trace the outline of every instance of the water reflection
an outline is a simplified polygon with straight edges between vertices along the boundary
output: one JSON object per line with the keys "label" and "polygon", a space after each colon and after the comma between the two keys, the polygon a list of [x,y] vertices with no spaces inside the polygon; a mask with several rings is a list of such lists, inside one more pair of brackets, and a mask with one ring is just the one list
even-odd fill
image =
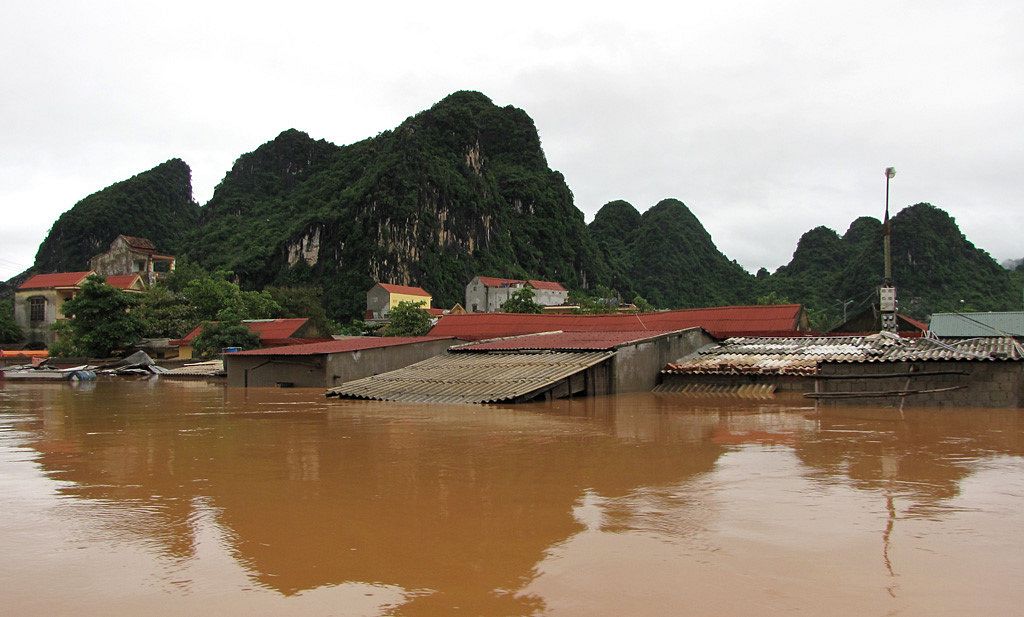
{"label": "water reflection", "polygon": [[[769,402],[698,401],[649,394],[566,401],[516,407],[419,406],[324,400],[316,390],[229,390],[200,383],[147,381],[143,383],[100,382],[90,389],[24,384],[0,390],[0,422],[18,434],[4,434],[3,447],[31,447],[40,469],[64,498],[92,504],[89,514],[110,543],[132,537],[174,564],[155,576],[185,589],[190,578],[181,572],[214,544],[248,573],[249,583],[290,598],[330,589],[386,598],[367,610],[408,614],[528,614],[536,612],[602,612],[600,604],[579,603],[580,583],[592,599],[628,580],[643,589],[662,576],[686,576],[699,582],[755,543],[766,554],[741,556],[751,564],[801,551],[813,553],[827,542],[812,531],[838,521],[800,519],[816,507],[853,522],[876,521],[887,575],[899,573],[889,549],[899,517],[944,518],[962,507],[952,503],[965,479],[997,456],[1021,456],[1024,440],[1019,413],[988,410],[965,412],[913,410],[898,420],[891,415],[817,413],[798,399]],[[605,605],[636,613],[660,614],[682,592],[666,582],[664,589],[628,603],[622,593]],[[844,486],[881,505],[878,512],[851,496],[833,503],[822,497]],[[800,522],[784,528],[762,516],[767,510]],[[756,605],[765,598],[747,589],[733,594]]]}

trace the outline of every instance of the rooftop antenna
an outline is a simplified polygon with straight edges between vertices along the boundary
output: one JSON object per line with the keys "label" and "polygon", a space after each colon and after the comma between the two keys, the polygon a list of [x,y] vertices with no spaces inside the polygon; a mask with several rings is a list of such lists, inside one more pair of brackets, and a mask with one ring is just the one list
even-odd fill
{"label": "rooftop antenna", "polygon": [[883,230],[884,254],[884,275],[883,284],[880,290],[879,307],[881,315],[881,322],[882,330],[897,333],[896,305],[896,290],[893,285],[891,251],[891,225],[889,211],[889,188],[890,180],[897,174],[894,167],[885,168],[886,186],[885,211]]}

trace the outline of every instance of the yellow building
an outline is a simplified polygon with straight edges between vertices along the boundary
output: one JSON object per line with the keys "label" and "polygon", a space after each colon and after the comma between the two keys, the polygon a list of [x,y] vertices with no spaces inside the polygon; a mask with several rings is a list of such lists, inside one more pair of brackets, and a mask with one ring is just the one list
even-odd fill
{"label": "yellow building", "polygon": [[366,319],[386,319],[389,312],[401,302],[411,302],[421,304],[425,310],[431,308],[432,296],[422,288],[384,283],[378,283],[367,292],[367,304]]}

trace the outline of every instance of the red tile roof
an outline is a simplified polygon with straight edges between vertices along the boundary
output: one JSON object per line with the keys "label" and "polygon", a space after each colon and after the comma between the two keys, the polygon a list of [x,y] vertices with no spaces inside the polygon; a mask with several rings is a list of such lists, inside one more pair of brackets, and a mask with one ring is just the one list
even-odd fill
{"label": "red tile roof", "polygon": [[487,351],[538,350],[561,351],[592,351],[609,350],[629,344],[661,337],[674,331],[641,330],[639,331],[585,331],[544,333],[487,341],[459,347],[455,351],[479,352]]}
{"label": "red tile roof", "polygon": [[[242,322],[251,331],[259,335],[262,344],[268,344],[272,341],[282,342],[286,344],[296,341],[287,341],[283,339],[294,339],[293,335],[308,322],[308,318],[281,318],[283,319],[247,320]],[[171,341],[171,345],[190,345],[202,330],[201,323],[181,339]]]}
{"label": "red tile roof", "polygon": [[115,275],[107,276],[106,279],[107,284],[119,289],[130,289],[135,282],[141,278],[139,274],[120,275]]}
{"label": "red tile roof", "polygon": [[69,272],[45,274],[38,274],[31,277],[21,284],[18,289],[22,290],[76,287],[82,283],[92,272],[90,271],[82,272]]}
{"label": "red tile roof", "polygon": [[377,284],[389,292],[409,295],[422,296],[431,296],[431,294],[420,287],[407,286],[382,283]]}
{"label": "red tile roof", "polygon": [[444,340],[451,340],[454,345],[455,340],[450,337],[441,337],[425,336],[423,337],[356,337],[312,343],[237,352],[232,355],[255,355],[259,356],[276,355],[314,355],[351,352],[376,348],[390,347],[425,342]]}
{"label": "red tile roof", "polygon": [[591,315],[482,313],[443,316],[429,334],[437,336],[453,336],[468,340],[476,340],[545,332],[599,331],[618,332],[643,330],[664,331],[702,327],[715,337],[748,336],[797,332],[802,311],[801,305],[735,306],[629,314]]}
{"label": "red tile roof", "polygon": [[479,279],[481,283],[488,287],[507,287],[519,284],[528,283],[534,288],[539,290],[566,291],[561,283],[551,281],[535,280],[526,280],[491,277],[480,276]]}

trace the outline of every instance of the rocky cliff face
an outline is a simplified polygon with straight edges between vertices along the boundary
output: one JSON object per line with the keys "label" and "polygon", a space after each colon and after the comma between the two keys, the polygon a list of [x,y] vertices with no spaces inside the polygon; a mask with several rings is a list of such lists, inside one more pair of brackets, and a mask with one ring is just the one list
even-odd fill
{"label": "rocky cliff face", "polygon": [[419,285],[431,290],[438,305],[449,306],[462,299],[466,282],[476,274],[544,277],[576,287],[607,278],[607,270],[561,175],[548,168],[534,124],[524,111],[511,107],[499,108],[478,92],[458,92],[379,136],[341,148],[315,141],[294,130],[240,158],[204,210],[202,226],[191,240],[189,253],[207,267],[232,269],[244,285],[315,283],[324,286],[330,314],[340,317],[359,314],[365,303],[365,291],[376,281]]}
{"label": "rocky cliff face", "polygon": [[198,205],[192,199],[190,168],[180,159],[172,159],[164,163],[121,182],[116,183],[81,200],[59,217],[38,249],[33,268],[35,272],[79,271],[88,269],[88,261],[93,255],[105,251],[113,239],[122,234],[144,237],[153,241],[160,250],[173,253],[179,249],[184,235],[195,227],[199,213]]}

